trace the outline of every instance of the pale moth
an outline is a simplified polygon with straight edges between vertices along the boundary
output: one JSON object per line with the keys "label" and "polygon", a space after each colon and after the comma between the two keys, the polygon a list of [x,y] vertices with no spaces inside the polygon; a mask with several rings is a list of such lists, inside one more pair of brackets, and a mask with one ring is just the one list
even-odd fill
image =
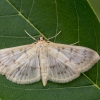
{"label": "pale moth", "polygon": [[[0,52],[0,74],[5,75],[7,78],[8,79],[16,83],[21,84],[28,84],[36,82],[40,80],[41,79],[44,87],[45,86],[46,86],[48,80],[55,82],[62,83],[66,83],[76,78],[80,75],[80,73],[84,72],[90,69],[100,58],[100,57],[98,54],[98,53],[91,49],[85,47],[70,45],[61,44],[55,43],[48,41],[44,40],[43,37],[40,37],[38,41],[34,43],[27,45],[20,46],[16,47],[1,49]],[[31,36],[26,32],[29,36],[35,40],[36,40],[35,38]],[[54,36],[55,38],[58,34]]]}

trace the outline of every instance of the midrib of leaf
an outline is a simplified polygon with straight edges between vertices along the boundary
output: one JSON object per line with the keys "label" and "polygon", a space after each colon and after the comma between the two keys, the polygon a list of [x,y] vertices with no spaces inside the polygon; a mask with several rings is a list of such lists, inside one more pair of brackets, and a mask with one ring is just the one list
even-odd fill
{"label": "midrib of leaf", "polygon": [[32,24],[28,19],[24,17],[22,13],[16,9],[14,5],[10,4],[12,3],[8,1],[10,0],[6,0],[9,4],[10,5],[16,10],[21,17],[33,27],[37,32],[47,40],[47,39],[42,33],[41,31],[40,33],[40,29],[39,31],[37,27],[34,27],[36,26]]}
{"label": "midrib of leaf", "polygon": [[87,0],[87,1],[95,15],[96,15],[97,18],[99,23],[100,23],[100,21],[97,15],[97,14],[91,4],[89,0]]}
{"label": "midrib of leaf", "polygon": [[[12,5],[12,3],[9,0],[6,0],[10,6],[11,5],[22,18],[32,26],[41,35],[47,40],[47,37],[44,36],[40,30],[39,31],[37,27],[35,27],[35,25],[31,23],[26,17],[24,17],[24,15],[19,10],[16,9],[16,7],[14,5]],[[95,87],[100,90],[100,87],[94,82],[87,75],[83,73],[83,74]],[[56,15],[57,15],[57,3],[56,0],[55,0],[55,3],[56,3]],[[58,26],[56,27],[56,34],[57,34],[57,28]],[[58,22],[58,16],[57,16],[57,22]],[[79,20],[79,18],[77,14],[78,20]],[[78,25],[78,29],[79,29],[79,25]],[[78,39],[79,39],[79,35],[78,35]],[[79,30],[78,31],[79,32]],[[63,89],[61,88],[61,89]],[[87,0],[88,1],[88,0]],[[93,9],[92,9],[93,10]],[[77,13],[77,12],[76,12]],[[79,33],[78,33],[79,34]],[[16,37],[15,37],[16,38]],[[19,37],[18,38],[19,38]],[[68,87],[67,87],[68,88]],[[71,88],[71,87],[70,87]],[[79,88],[79,87],[78,87]]]}

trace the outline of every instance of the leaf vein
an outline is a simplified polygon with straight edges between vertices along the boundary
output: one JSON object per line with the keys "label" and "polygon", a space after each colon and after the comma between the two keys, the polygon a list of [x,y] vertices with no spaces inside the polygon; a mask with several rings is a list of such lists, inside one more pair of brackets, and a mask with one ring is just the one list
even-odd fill
{"label": "leaf vein", "polygon": [[31,14],[34,3],[34,0],[32,2],[32,3],[29,13],[28,18],[28,20]]}
{"label": "leaf vein", "polygon": [[[57,1],[55,0],[56,13],[56,35],[58,32],[58,12],[57,5]],[[54,43],[56,41],[56,37],[55,36]]]}
{"label": "leaf vein", "polygon": [[18,10],[9,0],[6,0],[8,3],[10,5],[17,11],[22,18],[34,28],[37,32],[47,40],[47,39],[39,29],[32,23],[19,11]]}
{"label": "leaf vein", "polygon": [[10,15],[1,15],[0,17],[7,17],[18,16],[20,14],[14,14]]}

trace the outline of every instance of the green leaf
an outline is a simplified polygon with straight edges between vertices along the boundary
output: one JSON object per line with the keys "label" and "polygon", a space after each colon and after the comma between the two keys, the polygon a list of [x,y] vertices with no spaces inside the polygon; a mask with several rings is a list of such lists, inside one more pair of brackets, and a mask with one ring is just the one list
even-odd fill
{"label": "green leaf", "polygon": [[[93,49],[99,53],[100,53],[100,24],[95,13],[92,9],[87,0],[0,0],[0,48],[5,48],[22,45],[29,44],[35,42],[23,31],[25,30],[30,34],[37,37],[42,34],[45,38],[48,38],[55,35],[56,34],[60,31],[62,31],[60,35],[56,37],[55,42],[67,44],[71,44],[76,42],[79,41],[79,45],[87,47]],[[20,85],[12,82],[6,79],[5,76],[0,75],[0,100],[80,100],[99,100],[100,98],[100,62],[94,66],[93,67],[93,68],[86,72],[81,74],[80,77],[68,83],[62,84],[50,82],[48,81],[47,87],[43,87],[42,82],[40,81],[36,83],[27,85]]]}

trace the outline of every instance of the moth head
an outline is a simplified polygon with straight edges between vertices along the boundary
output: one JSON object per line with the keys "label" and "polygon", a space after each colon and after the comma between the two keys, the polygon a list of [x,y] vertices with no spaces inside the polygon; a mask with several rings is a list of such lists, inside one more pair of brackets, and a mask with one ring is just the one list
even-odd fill
{"label": "moth head", "polygon": [[44,39],[44,37],[40,36],[39,39],[39,41],[43,41]]}

